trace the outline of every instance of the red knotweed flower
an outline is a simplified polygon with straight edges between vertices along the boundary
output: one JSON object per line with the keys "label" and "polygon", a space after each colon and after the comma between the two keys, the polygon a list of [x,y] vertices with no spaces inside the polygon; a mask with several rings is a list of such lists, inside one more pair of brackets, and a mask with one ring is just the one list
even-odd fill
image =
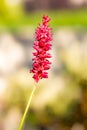
{"label": "red knotweed flower", "polygon": [[43,16],[42,21],[41,25],[40,23],[36,30],[35,35],[35,41],[33,47],[35,50],[35,52],[33,54],[34,58],[31,60],[33,60],[32,69],[29,71],[32,72],[34,74],[33,77],[36,82],[37,82],[41,79],[44,78],[48,78],[48,72],[45,72],[50,69],[50,66],[51,62],[47,59],[50,58],[51,58],[51,54],[47,52],[51,49],[52,44],[51,46],[50,40],[51,42],[52,40],[52,35],[51,30],[53,30],[49,27],[48,23],[50,20],[51,19],[47,16]]}

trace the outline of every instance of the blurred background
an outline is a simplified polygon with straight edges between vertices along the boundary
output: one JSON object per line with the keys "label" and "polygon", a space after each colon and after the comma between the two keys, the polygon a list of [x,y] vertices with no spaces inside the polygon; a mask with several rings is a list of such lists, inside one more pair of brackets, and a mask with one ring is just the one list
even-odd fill
{"label": "blurred background", "polygon": [[0,130],[17,130],[19,123],[25,109],[28,99],[33,88],[34,82],[32,78],[32,74],[29,73],[29,69],[31,68],[32,62],[32,54],[33,48],[32,48],[34,37],[35,30],[37,26],[41,21],[41,19],[44,14],[48,15],[51,19],[50,25],[53,29],[53,42],[52,40],[53,47],[51,52],[52,54],[52,67],[49,73],[49,78],[41,80],[37,85],[37,89],[33,98],[30,109],[27,115],[23,130],[87,130],[87,0],[0,0]]}

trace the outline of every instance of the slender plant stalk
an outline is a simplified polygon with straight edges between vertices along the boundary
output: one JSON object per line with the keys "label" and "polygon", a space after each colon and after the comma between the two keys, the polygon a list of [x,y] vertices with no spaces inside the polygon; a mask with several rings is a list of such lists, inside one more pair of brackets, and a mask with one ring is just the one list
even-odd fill
{"label": "slender plant stalk", "polygon": [[34,93],[36,89],[36,86],[34,85],[33,89],[29,98],[25,111],[22,118],[20,123],[19,126],[18,130],[22,130],[23,125],[28,111],[30,107],[31,101]]}

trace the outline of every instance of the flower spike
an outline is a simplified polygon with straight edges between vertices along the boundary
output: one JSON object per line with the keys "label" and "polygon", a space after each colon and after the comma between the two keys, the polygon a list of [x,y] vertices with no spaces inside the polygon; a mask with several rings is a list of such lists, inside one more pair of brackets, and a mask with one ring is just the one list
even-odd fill
{"label": "flower spike", "polygon": [[33,44],[33,47],[35,51],[33,53],[34,58],[31,60],[33,60],[32,69],[29,71],[34,74],[33,77],[36,82],[37,82],[41,79],[44,78],[48,78],[48,72],[45,72],[50,69],[50,66],[51,62],[47,59],[50,58],[51,58],[51,54],[47,52],[50,50],[51,50],[51,46],[52,46],[50,42],[52,41],[52,35],[51,30],[52,30],[49,26],[49,24],[48,24],[51,19],[47,16],[43,16],[42,21],[41,25],[40,23],[35,32],[35,40]]}

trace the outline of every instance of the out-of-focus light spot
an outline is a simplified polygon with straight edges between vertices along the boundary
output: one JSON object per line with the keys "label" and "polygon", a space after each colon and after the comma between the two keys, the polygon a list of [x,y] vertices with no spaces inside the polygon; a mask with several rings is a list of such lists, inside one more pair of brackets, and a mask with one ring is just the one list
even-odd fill
{"label": "out-of-focus light spot", "polygon": [[7,87],[8,85],[6,80],[0,77],[0,96],[1,96]]}
{"label": "out-of-focus light spot", "polygon": [[84,0],[69,0],[70,4],[76,5],[77,6],[81,6],[84,2]]}
{"label": "out-of-focus light spot", "polygon": [[14,38],[13,39],[12,35],[8,34],[5,34],[1,36],[0,43],[0,72],[6,74],[12,72],[16,69],[19,67],[17,66],[19,66],[23,63],[24,59],[24,51],[20,44],[16,42]]}
{"label": "out-of-focus light spot", "polygon": [[21,0],[5,0],[6,5],[9,6],[16,6],[20,4],[21,2]]}
{"label": "out-of-focus light spot", "polygon": [[85,130],[84,126],[82,124],[76,123],[72,126],[71,130]]}
{"label": "out-of-focus light spot", "polygon": [[19,122],[21,118],[21,114],[19,109],[17,108],[12,108],[9,110],[4,122],[4,130],[10,130],[8,129],[12,130],[10,129],[15,130],[18,128]]}

